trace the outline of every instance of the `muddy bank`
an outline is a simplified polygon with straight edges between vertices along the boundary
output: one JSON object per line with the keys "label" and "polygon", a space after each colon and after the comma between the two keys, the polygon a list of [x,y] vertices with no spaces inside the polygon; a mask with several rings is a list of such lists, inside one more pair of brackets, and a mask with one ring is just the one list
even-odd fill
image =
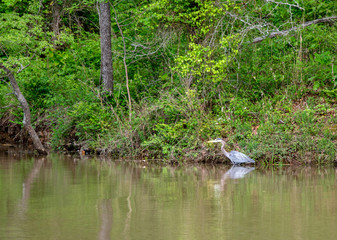
{"label": "muddy bank", "polygon": [[[180,155],[168,157],[164,155],[160,149],[147,149],[138,145],[134,147],[132,153],[117,147],[117,145],[104,148],[99,144],[94,147],[90,146],[90,142],[80,141],[76,135],[76,130],[74,127],[67,135],[57,147],[56,151],[61,152],[74,153],[84,155],[100,155],[107,156],[118,159],[140,159],[144,160],[165,159],[164,161],[173,162],[219,163],[230,164],[230,161],[220,152],[220,146],[209,146],[202,141],[200,142],[199,146],[193,149],[185,148]],[[337,157],[328,160],[329,156],[325,151],[317,151],[315,147],[315,141],[312,141],[314,145],[304,151],[297,146],[306,142],[304,141],[299,141],[300,135],[295,135],[295,137],[287,141],[270,141],[274,135],[264,142],[263,135],[255,141],[258,148],[255,152],[250,152],[236,144],[228,146],[228,150],[236,150],[245,153],[254,159],[258,165],[289,165],[313,165],[317,164],[321,165],[337,162]],[[19,145],[32,150],[34,150],[33,143],[28,134],[14,118],[8,115],[0,118],[0,144]],[[37,121],[36,131],[43,145],[50,151],[52,138],[51,124],[46,120]],[[283,143],[278,145],[274,143]]]}
{"label": "muddy bank", "polygon": [[24,132],[19,124],[13,123],[14,119],[10,116],[8,115],[1,118],[0,119],[0,143],[5,144],[15,144],[27,142],[28,140],[27,136],[25,136]]}
{"label": "muddy bank", "polygon": [[[7,114],[9,115],[5,115],[0,118],[0,143],[2,144],[23,145],[26,147],[33,147],[33,143],[27,131],[20,124],[16,123],[14,116]],[[51,134],[49,128],[45,125],[47,124],[42,124],[37,127],[36,128],[37,133],[42,143],[47,147],[49,147],[50,137]]]}

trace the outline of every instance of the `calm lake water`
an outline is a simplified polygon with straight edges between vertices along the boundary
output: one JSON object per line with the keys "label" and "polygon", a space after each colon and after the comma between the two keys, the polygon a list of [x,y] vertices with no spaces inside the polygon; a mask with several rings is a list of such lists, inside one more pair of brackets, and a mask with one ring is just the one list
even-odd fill
{"label": "calm lake water", "polygon": [[0,239],[32,239],[36,240],[43,239],[135,239],[140,240],[159,239],[260,239],[304,239],[337,239],[337,185],[335,168],[315,168],[311,167],[297,168],[288,167],[267,169],[259,168],[233,168],[223,165],[205,165],[163,166],[141,162],[131,162],[113,161],[75,156],[52,155],[44,158],[36,158],[2,149],[0,153]]}

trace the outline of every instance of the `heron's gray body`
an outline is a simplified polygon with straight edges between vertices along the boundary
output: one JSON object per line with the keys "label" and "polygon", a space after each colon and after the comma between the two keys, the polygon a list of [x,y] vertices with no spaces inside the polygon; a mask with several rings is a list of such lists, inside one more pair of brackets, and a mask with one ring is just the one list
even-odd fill
{"label": "heron's gray body", "polygon": [[244,154],[240,152],[236,151],[232,151],[230,152],[229,152],[227,157],[230,159],[233,164],[250,163],[255,163],[255,161],[251,159],[251,158]]}
{"label": "heron's gray body", "polygon": [[208,142],[220,142],[222,143],[221,150],[224,154],[225,156],[231,160],[232,164],[237,164],[250,163],[255,163],[255,161],[246,155],[240,152],[236,151],[232,151],[228,153],[225,149],[224,147],[226,143],[225,141],[219,138],[216,139]]}

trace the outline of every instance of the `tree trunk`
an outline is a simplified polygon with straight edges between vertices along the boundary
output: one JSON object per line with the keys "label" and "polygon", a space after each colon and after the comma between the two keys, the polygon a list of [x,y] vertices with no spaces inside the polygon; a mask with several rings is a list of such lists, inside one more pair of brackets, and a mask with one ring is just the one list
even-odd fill
{"label": "tree trunk", "polygon": [[113,91],[113,72],[112,63],[111,40],[111,26],[110,5],[109,1],[105,2],[99,2],[98,14],[99,14],[100,35],[101,43],[101,74],[103,82],[103,89],[110,93]]}
{"label": "tree trunk", "polygon": [[51,22],[53,32],[54,34],[54,38],[56,39],[60,32],[60,27],[61,15],[61,6],[56,2],[58,1],[53,1],[52,10],[52,24]]}
{"label": "tree trunk", "polygon": [[0,68],[4,70],[7,74],[9,78],[14,93],[21,105],[24,114],[23,123],[24,127],[28,132],[30,136],[37,151],[41,154],[47,154],[47,152],[43,146],[36,132],[31,125],[31,117],[30,110],[29,106],[18,85],[13,74],[10,70],[0,63]]}
{"label": "tree trunk", "polygon": [[61,7],[58,3],[57,1],[53,1],[52,6],[52,18],[51,27],[54,34],[54,35],[51,40],[52,40],[53,44],[53,48],[57,49],[58,45],[57,47],[56,39],[57,40],[60,33],[60,29],[61,13]]}

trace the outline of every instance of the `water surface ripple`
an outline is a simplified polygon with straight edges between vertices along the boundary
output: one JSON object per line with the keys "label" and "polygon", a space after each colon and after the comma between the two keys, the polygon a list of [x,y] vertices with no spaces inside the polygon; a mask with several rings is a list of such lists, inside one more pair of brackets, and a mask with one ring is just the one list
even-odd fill
{"label": "water surface ripple", "polygon": [[260,239],[283,239],[337,239],[337,192],[336,169],[309,167],[294,168],[290,167],[264,169],[251,167],[235,167],[220,165],[195,165],[169,166],[147,163],[142,161],[128,162],[54,155],[43,158],[37,158],[21,154],[14,155],[1,152],[0,157],[0,239],[64,239],[135,239],[140,240],[157,239]]}

